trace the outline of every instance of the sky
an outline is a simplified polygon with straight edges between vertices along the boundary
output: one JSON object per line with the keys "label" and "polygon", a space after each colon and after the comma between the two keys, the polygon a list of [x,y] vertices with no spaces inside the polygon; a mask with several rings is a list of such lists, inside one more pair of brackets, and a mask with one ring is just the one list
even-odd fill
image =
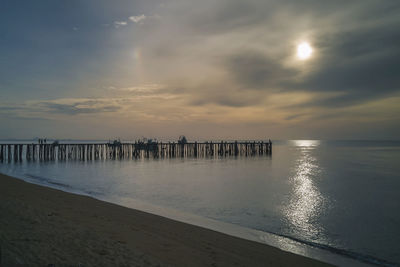
{"label": "sky", "polygon": [[[190,140],[225,139],[398,139],[400,132],[400,5],[399,0],[340,0],[332,1],[310,0],[201,0],[145,0],[141,1],[103,0],[2,0],[0,7],[0,139],[43,137],[61,139],[106,139],[120,138],[126,140],[147,137],[169,140],[184,135]],[[299,58],[297,50],[301,43],[310,44],[312,55],[306,59]]]}

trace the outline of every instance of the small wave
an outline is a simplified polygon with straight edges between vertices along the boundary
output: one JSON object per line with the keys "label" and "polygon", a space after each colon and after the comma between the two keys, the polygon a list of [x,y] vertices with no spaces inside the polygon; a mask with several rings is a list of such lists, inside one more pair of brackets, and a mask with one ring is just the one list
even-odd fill
{"label": "small wave", "polygon": [[103,193],[98,191],[79,189],[80,188],[75,188],[69,185],[51,180],[51,179],[40,176],[29,174],[25,174],[25,176],[34,179],[35,181],[39,181],[44,184],[50,185],[54,185],[58,187],[58,189],[62,188],[63,190],[64,191],[77,194],[90,196],[97,197],[102,196],[105,194]]}
{"label": "small wave", "polygon": [[396,263],[390,262],[389,261],[372,256],[352,251],[334,247],[328,245],[322,244],[315,242],[304,240],[284,234],[280,234],[275,232],[262,230],[262,231],[278,236],[292,240],[302,244],[321,249],[343,256],[360,261],[365,263],[372,264],[379,266],[390,267],[400,267],[400,265]]}
{"label": "small wave", "polygon": [[97,191],[87,190],[82,191],[90,196],[97,197],[104,196],[105,194],[101,192]]}
{"label": "small wave", "polygon": [[41,182],[45,182],[45,183],[49,184],[66,188],[72,188],[69,185],[58,182],[53,181],[50,179],[40,176],[29,174],[25,174],[25,176]]}

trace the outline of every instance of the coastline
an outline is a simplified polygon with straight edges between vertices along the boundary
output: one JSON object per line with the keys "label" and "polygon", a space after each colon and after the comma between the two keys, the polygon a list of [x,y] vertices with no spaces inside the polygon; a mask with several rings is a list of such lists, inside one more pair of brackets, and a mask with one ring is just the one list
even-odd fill
{"label": "coastline", "polygon": [[280,266],[333,266],[312,259],[286,252],[274,247],[224,234],[211,230],[172,220],[167,218],[101,201],[87,196],[78,195],[25,182],[16,178],[0,174],[0,227],[1,264],[6,266],[19,264],[36,265],[56,264],[56,266],[66,266],[82,264],[82,266],[107,266],[111,265],[126,266]]}

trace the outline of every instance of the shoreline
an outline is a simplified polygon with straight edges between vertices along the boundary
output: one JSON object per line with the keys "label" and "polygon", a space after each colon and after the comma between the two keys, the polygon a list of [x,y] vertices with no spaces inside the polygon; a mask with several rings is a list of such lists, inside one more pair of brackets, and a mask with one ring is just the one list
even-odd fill
{"label": "shoreline", "polygon": [[19,264],[40,265],[56,264],[56,266],[66,266],[82,264],[82,266],[106,266],[110,265],[127,266],[267,266],[333,266],[328,264],[281,250],[271,246],[235,237],[211,230],[140,211],[105,202],[86,196],[78,195],[30,183],[8,176],[0,174],[0,229],[1,263],[6,266]]}

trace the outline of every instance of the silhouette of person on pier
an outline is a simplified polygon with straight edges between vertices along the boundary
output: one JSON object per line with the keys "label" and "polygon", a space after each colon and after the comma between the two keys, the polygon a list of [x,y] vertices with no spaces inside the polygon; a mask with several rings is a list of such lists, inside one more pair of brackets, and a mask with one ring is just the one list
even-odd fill
{"label": "silhouette of person on pier", "polygon": [[45,139],[39,138],[38,141],[39,144],[46,144],[47,143],[47,139]]}

